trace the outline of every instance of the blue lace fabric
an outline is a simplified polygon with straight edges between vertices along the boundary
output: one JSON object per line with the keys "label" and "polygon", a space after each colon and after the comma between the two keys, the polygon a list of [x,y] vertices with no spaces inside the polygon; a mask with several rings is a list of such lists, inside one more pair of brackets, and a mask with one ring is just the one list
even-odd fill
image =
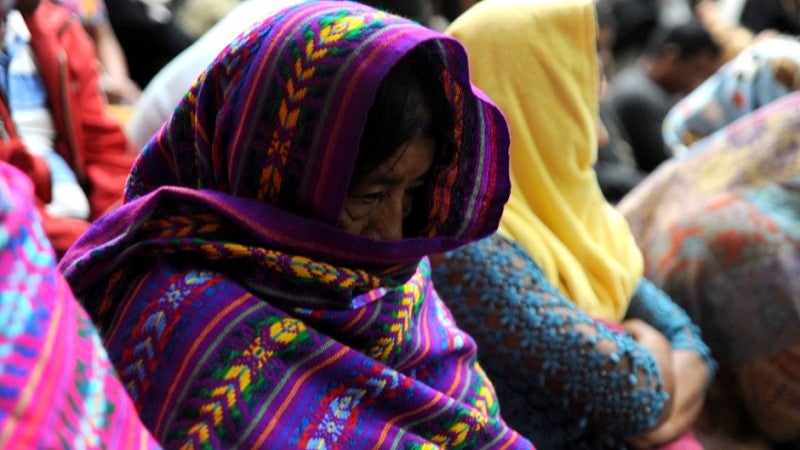
{"label": "blue lace fabric", "polygon": [[[538,449],[569,449],[625,448],[625,439],[647,431],[655,425],[667,401],[657,364],[648,351],[627,335],[614,330],[580,310],[549,282],[542,271],[520,245],[496,234],[483,240],[448,253],[434,263],[434,282],[441,296],[449,306],[458,324],[475,338],[479,345],[479,358],[496,388],[503,417],[511,427],[531,439]],[[714,374],[716,366],[696,327],[683,310],[654,285],[643,279],[634,295],[626,318],[641,318],[669,338],[674,349],[691,349],[701,354]]]}

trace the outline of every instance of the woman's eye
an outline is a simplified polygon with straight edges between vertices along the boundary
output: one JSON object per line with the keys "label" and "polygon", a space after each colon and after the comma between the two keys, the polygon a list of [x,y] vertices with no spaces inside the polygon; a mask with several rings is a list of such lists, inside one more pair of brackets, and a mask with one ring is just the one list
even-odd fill
{"label": "woman's eye", "polygon": [[371,205],[376,203],[381,200],[384,194],[383,192],[376,192],[374,193],[365,194],[356,196],[356,200],[361,204],[367,205]]}

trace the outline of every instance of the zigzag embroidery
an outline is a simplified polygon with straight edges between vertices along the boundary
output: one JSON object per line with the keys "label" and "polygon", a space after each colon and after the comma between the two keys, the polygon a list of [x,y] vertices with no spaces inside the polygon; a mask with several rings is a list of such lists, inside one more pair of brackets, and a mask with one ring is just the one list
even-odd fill
{"label": "zigzag embroidery", "polygon": [[319,408],[314,409],[319,412],[310,418],[311,423],[300,438],[300,444],[304,448],[337,448],[335,445],[344,434],[353,435],[359,424],[358,418],[362,409],[369,407],[386,390],[397,389],[401,383],[396,372],[384,368],[378,370],[379,366],[375,364],[372,368],[374,376],[369,377],[362,374],[355,377],[353,386],[348,387],[344,385],[331,386],[328,393],[320,403]]}
{"label": "zigzag embroidery", "polygon": [[[379,338],[367,352],[372,357],[385,362],[393,355],[397,356],[401,353],[402,345],[409,340],[410,336],[405,335],[411,328],[410,323],[417,300],[421,298],[421,286],[417,283],[421,282],[417,274],[410,282],[403,286],[403,290],[394,294],[388,294],[380,306],[395,310],[382,316],[394,318],[393,322],[385,326],[384,332],[388,334]],[[392,302],[387,300],[393,298]]]}
{"label": "zigzag embroidery", "polygon": [[198,399],[205,397],[199,407],[200,416],[196,424],[187,431],[187,442],[181,447],[188,449],[209,446],[212,435],[223,436],[227,434],[225,424],[239,422],[244,415],[242,408],[249,406],[253,389],[263,389],[266,382],[265,371],[280,369],[269,367],[269,361],[275,356],[279,361],[284,353],[293,351],[310,338],[305,325],[297,319],[289,318],[267,317],[249,325],[254,336],[242,336],[241,342],[247,346],[244,350],[226,349],[218,367],[210,376],[202,379],[197,383],[204,386],[197,395]]}
{"label": "zigzag embroidery", "polygon": [[315,31],[310,24],[302,35],[305,41],[295,41],[290,44],[289,52],[295,58],[284,87],[284,93],[278,109],[278,126],[273,132],[267,154],[268,159],[261,173],[258,198],[266,201],[277,198],[283,180],[282,171],[286,164],[294,136],[303,131],[298,129],[299,117],[309,105],[306,101],[312,85],[320,81],[313,77],[328,76],[334,72],[325,67],[336,65],[338,61],[347,56],[351,47],[350,40],[359,38],[367,31],[384,24],[377,19],[385,15],[378,13],[368,21],[363,17],[348,17],[344,11],[318,19],[319,30]]}
{"label": "zigzag embroidery", "polygon": [[157,369],[158,358],[157,353],[163,352],[166,341],[162,338],[166,332],[174,327],[182,315],[179,310],[184,305],[182,301],[192,290],[205,288],[205,282],[211,278],[211,272],[201,271],[191,271],[172,283],[157,302],[151,304],[145,309],[139,322],[134,329],[131,337],[135,342],[132,349],[126,350],[123,355],[124,368],[121,372],[127,389],[135,403],[140,407],[141,395],[149,389],[150,383],[149,375]]}

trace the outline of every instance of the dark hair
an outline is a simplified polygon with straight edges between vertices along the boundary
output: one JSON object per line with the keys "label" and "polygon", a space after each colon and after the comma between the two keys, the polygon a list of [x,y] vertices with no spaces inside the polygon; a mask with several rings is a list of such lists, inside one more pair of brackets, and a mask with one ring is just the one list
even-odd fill
{"label": "dark hair", "polygon": [[422,25],[427,26],[433,13],[432,11],[433,7],[430,0],[359,0],[360,3],[384,10],[403,17],[416,21]]}
{"label": "dark hair", "polygon": [[719,55],[721,51],[720,47],[701,23],[696,20],[690,20],[689,22],[666,29],[660,29],[655,31],[647,47],[647,53],[652,56],[656,57],[662,55],[666,50],[669,45],[676,47],[679,53],[679,59],[688,59],[700,54],[707,53],[714,55]]}
{"label": "dark hair", "polygon": [[605,27],[611,27],[616,37],[613,46],[614,55],[619,56],[631,51],[638,53],[644,47],[643,43],[647,42],[658,22],[658,11],[656,6],[652,1],[638,0],[596,0],[599,24]]}
{"label": "dark hair", "polygon": [[462,13],[462,8],[459,0],[438,0],[438,9],[441,14],[450,22],[452,22],[458,18]]}
{"label": "dark hair", "polygon": [[[357,179],[374,170],[391,157],[393,153],[417,138],[425,137],[434,139],[437,154],[434,157],[434,166],[429,173],[434,174],[442,159],[449,158],[450,149],[454,148],[454,140],[455,116],[453,107],[445,95],[440,76],[440,65],[435,58],[430,58],[424,46],[413,50],[394,65],[380,85],[368,114],[361,140],[352,178]],[[427,219],[412,211],[408,220],[416,223],[405,225],[419,232]],[[424,205],[430,199],[424,196],[414,202],[415,206]]]}
{"label": "dark hair", "polygon": [[438,147],[452,141],[453,119],[452,108],[445,97],[438,75],[429,59],[421,48],[417,48],[395,64],[379,86],[373,103],[370,109],[361,139],[353,177],[361,176],[375,169],[386,160],[398,149],[419,137],[428,137],[436,139]]}

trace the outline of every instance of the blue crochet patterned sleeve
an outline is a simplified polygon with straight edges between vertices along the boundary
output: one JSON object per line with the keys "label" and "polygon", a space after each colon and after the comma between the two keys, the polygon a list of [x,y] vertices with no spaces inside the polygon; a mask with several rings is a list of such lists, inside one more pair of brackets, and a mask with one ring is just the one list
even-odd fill
{"label": "blue crochet patterned sleeve", "polygon": [[693,323],[687,313],[664,292],[643,277],[630,303],[625,319],[638,318],[649,324],[666,336],[669,340],[673,349],[685,349],[694,351],[702,357],[709,369],[712,380],[717,368],[717,364],[712,358],[709,347],[702,340],[699,327]]}
{"label": "blue crochet patterned sleeve", "polygon": [[667,399],[655,361],[646,350],[625,334],[616,332],[585,314],[549,283],[541,270],[519,245],[497,234],[486,239],[451,252],[438,259],[434,268],[435,286],[453,313],[459,325],[479,342],[480,359],[497,390],[502,416],[514,428],[531,439],[539,449],[624,448],[624,439],[651,429],[656,424]]}

